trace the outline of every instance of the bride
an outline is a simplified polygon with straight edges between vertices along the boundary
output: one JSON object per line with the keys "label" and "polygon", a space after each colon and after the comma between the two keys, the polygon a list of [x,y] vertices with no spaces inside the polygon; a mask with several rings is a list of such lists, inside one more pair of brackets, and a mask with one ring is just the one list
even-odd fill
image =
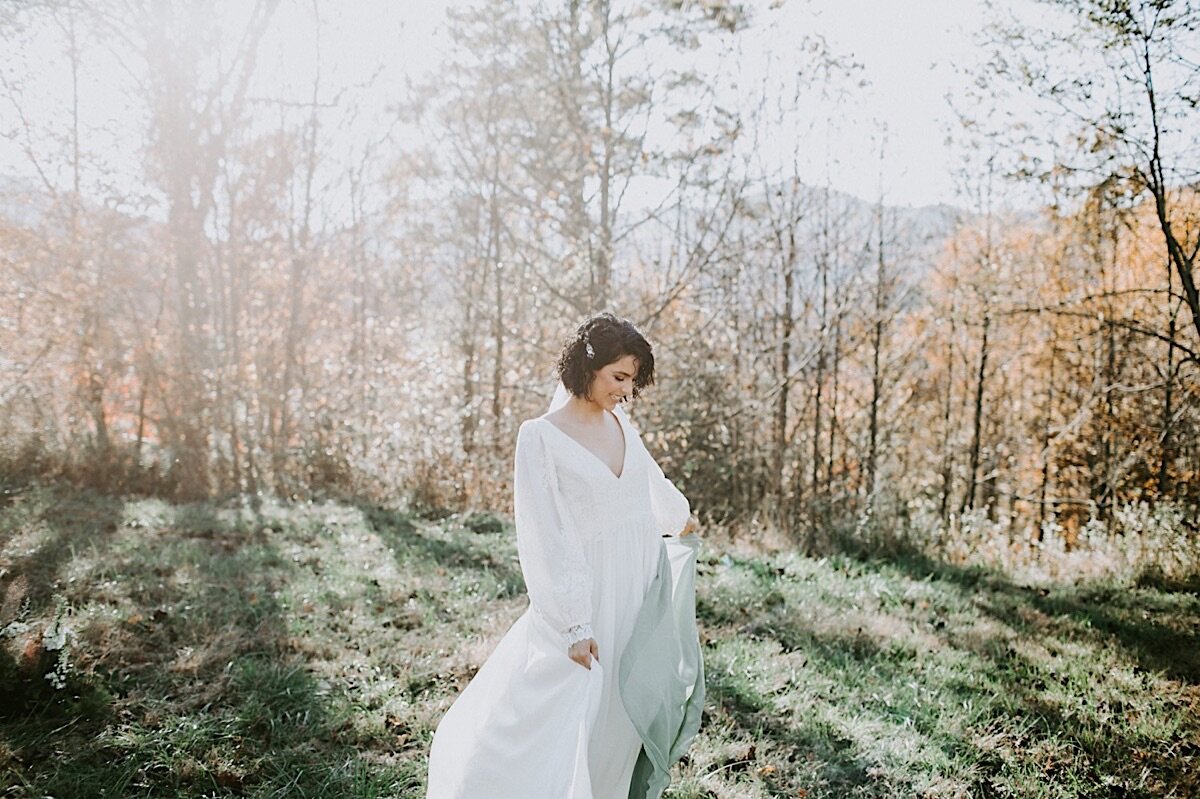
{"label": "bride", "polygon": [[522,422],[517,436],[514,475],[514,511],[518,556],[531,602],[439,722],[430,748],[427,798],[437,799],[658,799],[669,783],[671,765],[684,753],[698,731],[704,695],[703,667],[693,610],[697,521],[686,498],[663,473],[620,404],[654,381],[652,347],[630,322],[604,312],[587,320],[564,346],[557,365],[560,382],[548,413]]}

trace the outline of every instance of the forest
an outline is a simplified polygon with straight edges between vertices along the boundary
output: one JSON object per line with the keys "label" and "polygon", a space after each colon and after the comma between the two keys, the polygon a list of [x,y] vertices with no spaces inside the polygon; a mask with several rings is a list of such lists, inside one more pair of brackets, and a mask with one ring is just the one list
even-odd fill
{"label": "forest", "polygon": [[[615,309],[658,343],[662,387],[634,413],[708,522],[746,531],[767,526],[810,553],[845,536],[936,538],[958,557],[986,550],[1154,536],[1157,566],[1172,571],[1196,564],[1176,548],[1195,538],[1200,487],[1197,402],[1200,307],[1193,270],[1200,236],[1196,190],[1196,10],[1184,4],[1057,3],[1078,22],[1061,35],[997,24],[985,34],[995,54],[978,78],[992,98],[1023,91],[1043,102],[1044,128],[1010,131],[997,108],[961,100],[966,158],[961,207],[905,208],[807,183],[761,154],[772,131],[799,122],[813,93],[852,91],[855,67],[810,33],[796,74],[764,76],[761,89],[729,107],[724,75],[701,54],[731,52],[757,14],[732,3],[469,5],[449,10],[452,46],[432,83],[395,88],[379,130],[358,130],[351,146],[337,128],[354,125],[356,87],[336,85],[336,68],[317,60],[307,103],[262,98],[255,71],[272,18],[295,12],[264,1],[229,18],[195,3],[18,3],[7,12],[6,37],[26,54],[7,69],[6,132],[28,158],[37,179],[9,180],[3,224],[3,433],[7,470],[180,498],[336,491],[405,498],[430,510],[505,509],[516,425],[545,409],[559,345],[587,313]],[[115,132],[140,147],[121,176],[90,140],[81,92],[93,59],[120,60],[141,106],[140,129]],[[75,103],[65,109],[33,106],[19,69],[36,70],[48,39]]]}
{"label": "forest", "polygon": [[[357,525],[401,565],[392,582],[391,645],[407,647],[385,734],[407,739],[400,776],[368,789],[342,772],[334,794],[314,782],[261,795],[410,795],[422,783],[417,762],[443,707],[485,655],[447,667],[445,637],[498,632],[480,620],[449,619],[481,596],[514,613],[514,553],[487,537],[511,520],[514,443],[521,422],[546,410],[564,339],[591,313],[610,311],[633,322],[655,346],[656,383],[628,407],[648,448],[690,501],[714,550],[703,564],[698,613],[712,634],[715,694],[731,727],[702,741],[676,796],[1190,796],[1200,747],[1200,6],[1194,0],[1029,0],[986,4],[965,89],[946,100],[957,200],[922,206],[893,201],[884,180],[869,197],[840,189],[832,151],[851,111],[871,104],[861,64],[828,38],[780,20],[807,0],[463,0],[446,4],[432,70],[404,72],[423,38],[380,3],[378,47],[337,37],[343,6],[330,0],[10,0],[0,5],[0,610],[4,696],[38,706],[68,606],[83,665],[120,665],[177,619],[181,574],[213,589],[233,580],[242,609],[212,605],[178,680],[221,665],[200,656],[232,612],[237,629],[256,629],[291,578],[271,574],[340,556],[321,531]],[[831,665],[882,656],[858,637],[823,638],[782,611],[804,603],[809,579],[830,614],[929,603],[985,638],[1033,592],[1023,624],[995,641],[1112,634],[1165,683],[1140,687],[1128,707],[1159,695],[1171,706],[1143,712],[1154,732],[1131,723],[1123,742],[1150,755],[1155,782],[1105,747],[1118,747],[1110,728],[1084,743],[1068,778],[972,741],[971,757],[954,748],[960,730],[929,718],[919,746],[957,753],[948,761],[869,750],[850,755],[827,732],[763,731],[778,674],[751,675],[746,662],[783,664],[808,645]],[[99,744],[85,784],[13,764],[23,738],[0,724],[0,774],[24,795],[206,795],[197,774],[240,796],[254,782],[237,756],[222,771],[199,755],[183,784],[135,768],[114,782]],[[292,678],[275,660],[229,676],[277,711]],[[86,631],[84,606],[107,594],[138,621]],[[884,121],[855,158],[882,175],[893,157]],[[82,701],[105,707],[120,691],[78,676]],[[996,703],[979,724],[1009,725],[1022,712]],[[975,616],[971,587],[989,590],[991,616]],[[950,705],[963,701],[950,675],[940,685]],[[1112,616],[1092,616],[1098,595],[1110,598]],[[231,653],[257,651],[255,641],[225,641]]]}

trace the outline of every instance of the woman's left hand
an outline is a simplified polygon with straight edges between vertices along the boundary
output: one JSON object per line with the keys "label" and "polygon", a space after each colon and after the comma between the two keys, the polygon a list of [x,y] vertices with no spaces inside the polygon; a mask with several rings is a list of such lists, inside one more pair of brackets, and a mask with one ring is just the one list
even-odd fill
{"label": "woman's left hand", "polygon": [[679,535],[681,538],[689,535],[699,528],[699,521],[695,514],[690,515],[686,525]]}

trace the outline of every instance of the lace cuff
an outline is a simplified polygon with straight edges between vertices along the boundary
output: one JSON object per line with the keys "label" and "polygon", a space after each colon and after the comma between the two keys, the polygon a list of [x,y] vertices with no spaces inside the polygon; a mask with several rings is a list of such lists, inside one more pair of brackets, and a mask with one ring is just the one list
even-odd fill
{"label": "lace cuff", "polygon": [[590,623],[572,625],[561,633],[569,646],[586,639],[594,637]]}

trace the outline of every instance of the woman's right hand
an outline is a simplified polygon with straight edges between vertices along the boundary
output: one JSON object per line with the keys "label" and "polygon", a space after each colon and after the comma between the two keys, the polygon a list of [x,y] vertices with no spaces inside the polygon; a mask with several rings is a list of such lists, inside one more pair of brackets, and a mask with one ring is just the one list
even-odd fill
{"label": "woman's right hand", "polygon": [[568,651],[569,657],[573,660],[589,670],[591,669],[591,659],[595,658],[599,663],[598,646],[594,638],[588,638],[577,642],[571,645]]}

